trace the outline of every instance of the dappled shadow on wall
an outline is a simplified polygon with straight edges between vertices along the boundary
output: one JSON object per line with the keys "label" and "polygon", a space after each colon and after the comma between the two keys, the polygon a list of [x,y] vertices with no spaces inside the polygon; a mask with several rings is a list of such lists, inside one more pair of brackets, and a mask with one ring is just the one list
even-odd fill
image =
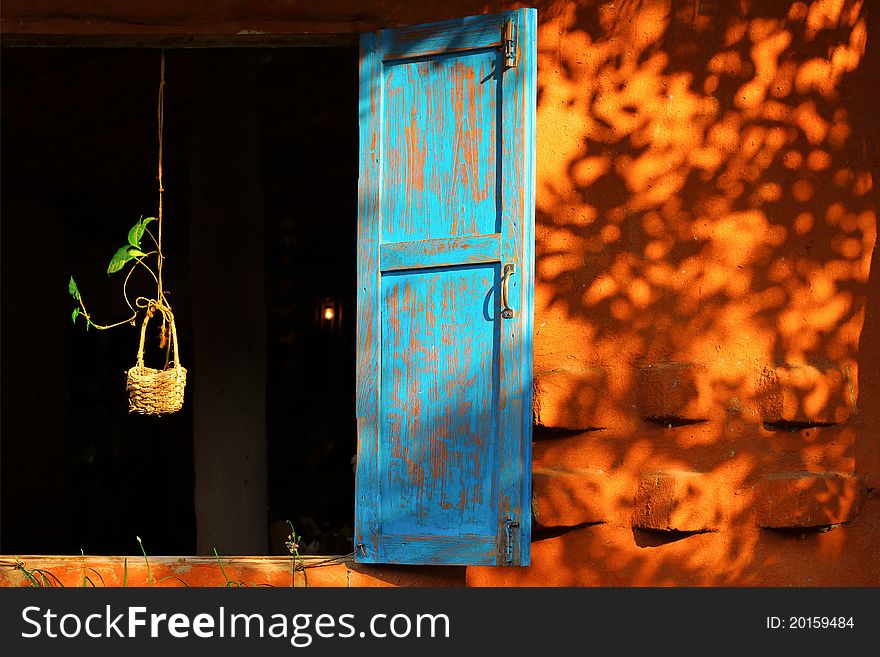
{"label": "dappled shadow on wall", "polygon": [[853,564],[870,562],[872,490],[878,471],[876,450],[866,443],[864,410],[859,403],[869,385],[876,391],[877,356],[859,350],[869,291],[871,256],[876,237],[876,199],[866,138],[871,110],[871,50],[866,57],[868,23],[861,2],[701,2],[634,0],[601,4],[563,0],[543,8],[539,33],[535,358],[536,422],[534,473],[536,536],[532,569],[495,574],[483,568],[469,573],[470,582],[537,584],[787,584],[880,582],[876,567],[846,570]]}

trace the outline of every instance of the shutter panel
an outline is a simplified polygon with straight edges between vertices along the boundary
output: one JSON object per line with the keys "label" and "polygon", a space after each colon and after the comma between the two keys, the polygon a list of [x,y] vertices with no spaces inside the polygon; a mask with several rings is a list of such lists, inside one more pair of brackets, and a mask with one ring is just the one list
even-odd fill
{"label": "shutter panel", "polygon": [[[535,38],[536,11],[529,9],[364,34],[361,39],[358,285],[358,445],[355,544],[356,558],[360,562],[505,565],[529,563],[530,521],[534,184]],[[503,279],[513,317],[502,317]],[[506,66],[513,54],[503,43],[505,35],[516,45],[515,66]]]}

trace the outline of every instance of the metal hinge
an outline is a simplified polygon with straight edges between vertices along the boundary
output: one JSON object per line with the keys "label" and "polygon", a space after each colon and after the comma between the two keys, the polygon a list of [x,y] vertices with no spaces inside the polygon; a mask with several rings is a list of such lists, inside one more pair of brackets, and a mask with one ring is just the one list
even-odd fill
{"label": "metal hinge", "polygon": [[515,518],[513,514],[508,513],[504,522],[505,541],[504,552],[504,561],[505,565],[512,565],[514,562],[514,548],[516,541],[516,537],[515,533],[518,529],[520,524]]}
{"label": "metal hinge", "polygon": [[511,19],[507,19],[504,24],[502,35],[502,43],[505,65],[506,68],[516,67],[517,63],[517,53],[516,44],[517,30],[516,23]]}

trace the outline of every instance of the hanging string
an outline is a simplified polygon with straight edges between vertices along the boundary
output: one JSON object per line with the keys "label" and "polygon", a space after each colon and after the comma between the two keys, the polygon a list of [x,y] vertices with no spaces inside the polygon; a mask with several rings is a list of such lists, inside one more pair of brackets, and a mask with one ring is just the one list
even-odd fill
{"label": "hanging string", "polygon": [[[134,325],[138,312],[135,308],[146,310],[146,321],[159,311],[163,319],[160,338],[160,347],[166,349],[166,370],[169,364],[171,344],[167,330],[169,324],[174,334],[174,320],[172,311],[165,295],[163,277],[164,254],[162,248],[163,226],[163,198],[164,194],[163,175],[164,96],[165,86],[165,52],[163,48],[160,52],[160,78],[157,111],[158,145],[158,212],[157,216],[158,232],[157,238],[153,238],[149,229],[145,229],[155,243],[158,263],[156,272],[142,262],[142,257],[136,257],[137,263],[143,266],[157,283],[157,293],[154,299],[139,296],[134,301],[134,307],[128,295],[128,283],[136,267],[130,269],[123,283],[123,295],[128,306],[133,312],[131,318],[109,325],[100,325],[93,323],[80,299],[80,307],[89,324],[99,329],[108,329],[125,324]],[[175,361],[177,356],[175,345]]]}
{"label": "hanging string", "polygon": [[162,250],[163,214],[163,144],[164,122],[164,98],[165,76],[165,52],[162,48],[160,64],[160,81],[158,97],[158,187],[159,194],[158,209],[158,261],[157,300],[167,307],[167,303],[164,294],[162,273],[164,256]]}
{"label": "hanging string", "polygon": [[[165,346],[165,370],[169,365],[172,342],[167,334],[167,328],[169,323],[174,331],[172,311],[165,297],[163,282],[163,274],[164,254],[162,248],[163,224],[163,197],[164,193],[163,176],[163,150],[164,116],[165,64],[165,50],[162,48],[160,56],[160,80],[158,96],[157,121],[158,131],[158,214],[157,218],[158,230],[157,248],[158,252],[157,279],[157,294],[155,308],[161,312],[163,319],[160,337],[160,347]],[[175,359],[178,357],[175,351]]]}

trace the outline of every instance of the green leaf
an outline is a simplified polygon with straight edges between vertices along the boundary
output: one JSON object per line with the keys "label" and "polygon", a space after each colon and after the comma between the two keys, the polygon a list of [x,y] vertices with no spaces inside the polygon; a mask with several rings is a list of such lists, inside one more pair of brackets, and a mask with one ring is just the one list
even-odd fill
{"label": "green leaf", "polygon": [[141,241],[147,226],[150,221],[155,221],[156,217],[148,217],[140,220],[131,228],[128,234],[128,241],[131,246],[139,249],[141,245]]}
{"label": "green leaf", "polygon": [[125,263],[132,259],[133,256],[130,255],[129,250],[130,246],[128,245],[122,247],[116,251],[111,260],[107,270],[108,275],[119,271],[124,268]]}
{"label": "green leaf", "polygon": [[80,300],[80,294],[78,290],[77,286],[72,276],[70,278],[69,285],[68,289],[71,296],[75,298],[76,300]]}
{"label": "green leaf", "polygon": [[133,257],[145,257],[147,254],[138,249],[134,247],[130,247],[128,251],[129,255]]}
{"label": "green leaf", "polygon": [[142,237],[143,233],[143,227],[139,219],[138,222],[132,227],[128,233],[128,242],[130,246],[136,247],[140,247],[140,241]]}
{"label": "green leaf", "polygon": [[76,320],[80,313],[80,308],[78,307],[73,310],[72,315],[72,320],[75,325],[76,321]]}

